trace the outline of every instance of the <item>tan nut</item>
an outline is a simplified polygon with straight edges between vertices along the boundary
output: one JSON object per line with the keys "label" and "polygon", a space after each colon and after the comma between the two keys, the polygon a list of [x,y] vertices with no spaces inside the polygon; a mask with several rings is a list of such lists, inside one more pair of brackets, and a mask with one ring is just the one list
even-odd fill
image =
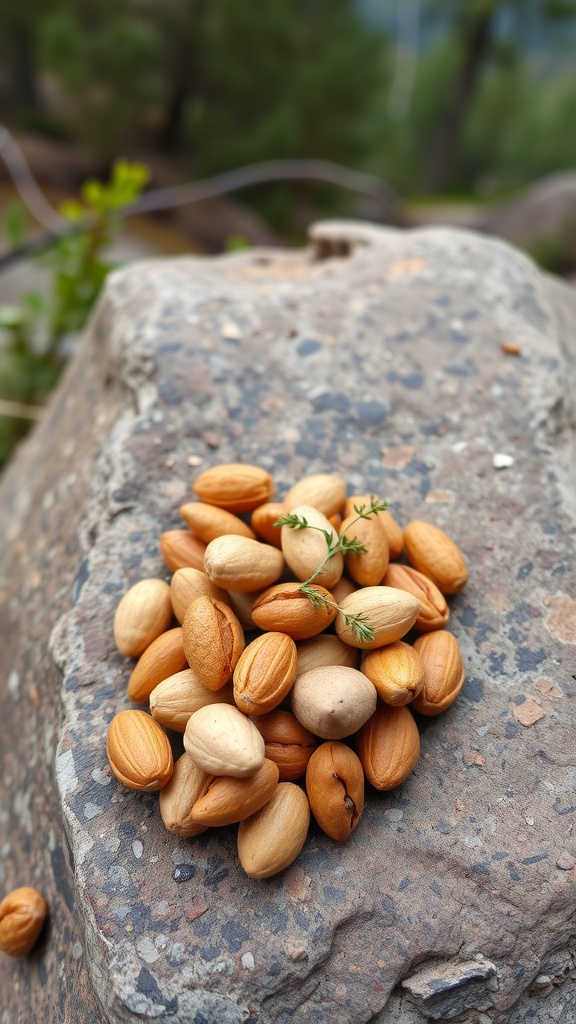
{"label": "tan nut", "polygon": [[135,657],[141,655],[152,642],[169,628],[173,615],[170,588],[167,583],[159,579],[151,578],[141,580],[130,588],[121,600],[116,610],[114,621],[114,635],[117,648],[124,656]]}
{"label": "tan nut", "polygon": [[333,839],[340,842],[345,841],[359,823],[364,803],[364,774],[361,762],[355,753],[345,744],[338,742],[328,742],[320,745],[311,757],[306,772],[306,789],[312,813],[322,830]]}
{"label": "tan nut", "polygon": [[302,726],[291,712],[282,710],[276,710],[255,718],[254,722],[265,741],[265,757],[278,765],[280,781],[293,781],[304,775],[309,760],[318,743],[318,738]]}
{"label": "tan nut", "polygon": [[285,567],[283,554],[273,546],[243,537],[235,536],[222,536],[210,542],[205,552],[204,569],[209,578],[218,585],[230,591],[249,593],[269,586],[281,577]]}
{"label": "tan nut", "polygon": [[[407,633],[416,620],[420,607],[419,600],[405,591],[390,587],[376,586],[360,589],[341,602],[335,625],[337,634],[344,642],[361,649],[370,649],[383,646],[399,639]],[[357,639],[354,634],[352,624],[346,621],[343,612],[349,615],[361,615],[364,622],[374,630],[374,637],[370,640]]]}
{"label": "tan nut", "polygon": [[234,699],[239,709],[249,715],[257,716],[271,711],[279,705],[291,689],[296,677],[297,667],[297,655],[296,644],[288,635],[278,632],[265,632],[250,643],[242,653],[234,670],[233,679]]}
{"label": "tan nut", "polygon": [[281,548],[281,527],[274,525],[279,518],[288,512],[288,508],[284,503],[274,502],[269,502],[258,507],[252,512],[251,521],[251,527],[260,538],[277,548]]}
{"label": "tan nut", "polygon": [[27,887],[20,887],[8,893],[0,903],[0,950],[14,957],[23,956],[32,950],[41,932],[47,912],[47,906],[43,896],[37,890]]}
{"label": "tan nut", "polygon": [[419,571],[425,574],[438,588],[444,594],[453,594],[459,592],[467,582],[467,572],[465,560],[458,546],[440,529],[434,525],[423,521],[413,521],[407,525],[404,531],[404,545],[410,563]]}
{"label": "tan nut", "polygon": [[273,876],[288,867],[296,858],[304,845],[310,821],[310,810],[307,796],[300,787],[290,782],[278,783],[271,799],[258,811],[240,823],[238,833],[238,855],[244,871],[251,877],[260,879]]}
{"label": "tan nut", "polygon": [[189,717],[201,707],[214,703],[234,703],[233,691],[231,682],[215,692],[201,683],[192,669],[188,668],[169,677],[158,684],[150,694],[150,710],[153,717],[162,725],[176,732],[184,733]]}
{"label": "tan nut", "polygon": [[272,761],[265,759],[260,769],[249,778],[235,778],[228,776],[223,776],[213,779],[203,794],[197,799],[192,810],[194,820],[206,827],[220,827],[241,821],[258,811],[270,800],[278,784],[279,778],[278,767]]}
{"label": "tan nut", "polygon": [[[388,541],[389,553],[390,560],[395,560],[399,558],[403,550],[403,537],[402,530],[389,511],[385,510],[376,514],[378,519],[383,527]],[[359,494],[348,497],[344,506],[344,516],[348,518],[354,511],[354,506],[358,507],[362,505],[369,505],[373,496],[369,494]]]}
{"label": "tan nut", "polygon": [[409,566],[394,563],[390,565],[382,580],[382,585],[389,586],[405,590],[418,598],[420,602],[420,610],[413,628],[419,632],[427,632],[442,628],[447,624],[449,617],[449,610],[444,596],[435,584],[421,572]]}
{"label": "tan nut", "polygon": [[228,775],[238,778],[245,778],[253,775],[261,768],[264,761],[264,740],[252,722],[236,708],[226,704],[213,704],[200,709],[189,719],[184,736],[184,745],[187,752],[198,766],[212,775]]}
{"label": "tan nut", "polygon": [[419,694],[423,686],[424,670],[420,657],[414,647],[402,641],[397,641],[391,644],[368,652],[363,660],[361,670],[375,686],[379,696],[385,703],[397,706],[408,704]]}
{"label": "tan nut", "polygon": [[204,565],[204,553],[207,545],[199,538],[195,536],[188,531],[175,529],[163,533],[160,538],[159,545],[162,556],[169,569],[174,572],[181,568],[190,567],[203,571]]}
{"label": "tan nut", "polygon": [[344,643],[336,636],[324,633],[298,643],[297,652],[298,659],[297,676],[311,669],[339,665],[343,665],[357,669],[359,660],[359,651]]}
{"label": "tan nut", "polygon": [[261,468],[249,464],[233,463],[216,466],[207,470],[198,477],[193,486],[193,490],[202,502],[218,506],[237,515],[250,511],[270,500],[275,492],[275,485],[269,473]]}
{"label": "tan nut", "polygon": [[377,586],[380,582],[389,562],[389,549],[387,537],[378,515],[374,513],[367,518],[358,518],[357,513],[353,512],[342,523],[340,532],[341,536],[345,534],[347,540],[357,540],[366,550],[357,553],[351,552],[347,553],[345,557],[346,568],[348,572],[359,586],[364,587]]}
{"label": "tan nut", "polygon": [[[289,568],[301,582],[308,580],[318,569],[328,554],[328,535],[332,547],[338,543],[338,535],[324,514],[310,505],[298,504],[291,509],[291,514],[298,517],[300,521],[309,524],[298,529],[287,525],[282,526],[281,533],[282,552]],[[315,582],[329,589],[341,577],[344,566],[344,558],[341,551],[337,551],[322,567],[315,575]]]}
{"label": "tan nut", "polygon": [[185,567],[174,572],[170,585],[172,604],[176,618],[182,624],[187,610],[193,600],[200,596],[207,596],[230,605],[231,601],[227,591],[215,585],[203,571],[190,567]]}
{"label": "tan nut", "polygon": [[108,729],[106,747],[109,764],[114,774],[125,786],[139,791],[150,792],[159,790],[168,783],[173,771],[173,759],[170,744],[161,726],[149,715],[143,711],[130,709],[118,713],[112,720]]}
{"label": "tan nut", "polygon": [[182,629],[183,635],[183,645],[188,664],[202,684],[212,690],[219,690],[229,681],[245,644],[243,629],[237,617],[228,605],[206,596],[201,596],[193,601],[186,613]]}
{"label": "tan nut", "polygon": [[254,603],[252,610],[253,620],[260,629],[283,632],[295,640],[301,640],[319,634],[333,621],[338,610],[333,606],[331,594],[321,586],[311,585],[312,590],[320,596],[313,605],[308,596],[300,590],[301,583],[286,583],[267,588]]}
{"label": "tan nut", "polygon": [[207,544],[218,537],[228,535],[237,535],[256,540],[256,535],[244,521],[232,513],[213,505],[200,502],[191,502],[181,506],[179,510],[180,514],[191,531]]}
{"label": "tan nut", "polygon": [[418,759],[420,748],[419,733],[414,718],[406,706],[395,707],[379,704],[374,714],[359,731],[356,737],[356,749],[367,778],[374,787],[380,790],[390,790],[401,784],[411,773]]}
{"label": "tan nut", "polygon": [[289,489],[283,500],[289,511],[302,504],[314,507],[328,518],[342,510],[346,497],[346,485],[344,480],[336,474],[313,474],[302,479]]}
{"label": "tan nut", "polygon": [[169,831],[184,837],[193,837],[205,831],[206,827],[192,819],[192,809],[195,803],[206,790],[212,781],[213,777],[202,770],[194,763],[187,753],[183,753],[175,762],[172,777],[165,787],[160,792],[160,811],[164,825]]}
{"label": "tan nut", "polygon": [[434,716],[447,709],[455,700],[463,686],[465,675],[461,652],[456,638],[446,630],[438,630],[418,637],[413,645],[422,662],[424,672],[423,685],[420,693],[412,703],[411,707],[422,714]]}
{"label": "tan nut", "polygon": [[130,676],[128,686],[128,697],[137,704],[147,701],[153,689],[163,680],[185,668],[187,664],[183,646],[183,632],[181,627],[176,627],[165,632],[149,645],[139,659]]}

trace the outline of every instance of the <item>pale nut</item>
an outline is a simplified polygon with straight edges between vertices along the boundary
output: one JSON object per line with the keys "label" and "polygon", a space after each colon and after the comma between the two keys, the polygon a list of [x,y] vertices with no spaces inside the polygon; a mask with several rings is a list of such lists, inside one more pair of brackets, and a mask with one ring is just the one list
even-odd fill
{"label": "pale nut", "polygon": [[235,703],[231,681],[218,691],[213,691],[202,684],[192,669],[188,668],[169,677],[158,684],[150,694],[150,710],[153,717],[162,725],[176,732],[184,733],[189,717],[201,708],[212,703]]}
{"label": "pale nut", "polygon": [[348,552],[345,556],[346,569],[358,585],[362,587],[377,586],[380,582],[389,562],[389,550],[387,537],[378,515],[374,513],[366,518],[358,518],[357,513],[354,512],[343,521],[339,535],[345,535],[347,540],[356,540],[365,548],[363,552]]}
{"label": "pale nut", "polygon": [[434,716],[446,710],[455,700],[463,686],[465,675],[461,651],[456,638],[446,630],[438,630],[418,637],[414,644],[414,648],[422,661],[424,673],[422,689],[411,705],[414,710],[425,715]]}
{"label": "pale nut", "polygon": [[[370,649],[380,647],[398,640],[408,632],[414,623],[420,610],[420,601],[405,591],[390,587],[376,586],[358,590],[342,601],[335,623],[337,635],[345,642],[360,649]],[[343,612],[347,615],[362,616],[364,622],[374,630],[373,640],[357,639],[354,635],[351,623],[346,621]]]}
{"label": "pale nut", "polygon": [[207,546],[204,559],[204,571],[213,582],[227,590],[248,593],[268,587],[282,576],[286,564],[282,552],[270,545],[239,536],[224,536],[215,539]]}
{"label": "pale nut", "polygon": [[385,703],[396,706],[409,704],[420,692],[423,686],[424,670],[420,657],[414,647],[402,641],[397,641],[389,645],[368,652],[363,659],[361,670],[375,686],[379,696]]}
{"label": "pale nut", "polygon": [[291,487],[283,499],[283,503],[291,511],[297,506],[302,504],[314,507],[328,518],[333,515],[340,512],[346,499],[346,485],[344,480],[336,474],[315,474],[303,478]]}
{"label": "pale nut", "polygon": [[190,838],[203,832],[208,827],[194,820],[192,816],[192,808],[208,787],[214,778],[196,765],[186,752],[175,761],[172,777],[167,784],[160,792],[159,799],[161,816],[166,829],[178,835]]}
{"label": "pale nut", "polygon": [[298,504],[290,512],[308,525],[296,528],[286,525],[282,526],[281,533],[282,551],[287,564],[294,575],[302,582],[306,581],[314,574],[316,583],[330,589],[342,575],[344,564],[343,552],[338,551],[317,571],[328,554],[328,537],[330,537],[330,546],[335,546],[338,542],[338,535],[324,514],[310,505]]}
{"label": "pale nut", "polygon": [[278,784],[279,778],[278,767],[272,761],[265,759],[260,769],[249,778],[235,778],[228,776],[221,776],[212,780],[203,794],[197,799],[192,810],[193,819],[205,827],[220,827],[243,820],[262,808],[271,798]]}
{"label": "pale nut", "polygon": [[357,731],[373,714],[377,703],[376,689],[366,676],[356,669],[338,665],[310,670],[297,677],[290,695],[292,712],[304,727],[323,739],[341,739]]}
{"label": "pale nut", "polygon": [[321,586],[311,585],[311,589],[319,596],[313,605],[307,595],[301,591],[299,583],[287,583],[277,585],[264,590],[252,607],[252,618],[260,629],[277,631],[285,633],[297,641],[319,634],[331,624],[338,611],[333,605],[331,593]]}
{"label": "pale nut", "polygon": [[43,926],[47,912],[47,906],[43,896],[37,890],[27,887],[20,887],[8,893],[0,903],[0,950],[13,957],[25,956],[34,946],[37,941]]}
{"label": "pale nut", "polygon": [[173,612],[169,585],[160,579],[148,578],[140,581],[132,586],[120,601],[114,617],[114,635],[117,648],[124,656],[135,657],[141,655],[150,644],[154,640],[167,630],[172,622]]}
{"label": "pale nut", "polygon": [[288,635],[278,632],[265,632],[250,643],[243,651],[234,670],[233,677],[234,700],[238,708],[244,713],[255,716],[267,713],[277,707],[292,688],[297,673],[297,651],[295,642]]}
{"label": "pale nut", "polygon": [[341,842],[345,841],[359,823],[364,803],[364,774],[361,762],[355,753],[345,744],[338,742],[328,742],[320,745],[310,758],[306,773],[306,789],[312,813],[321,829],[334,840]]}
{"label": "pale nut", "polygon": [[176,627],[167,631],[153,641],[146,649],[139,659],[130,676],[128,684],[128,697],[137,704],[147,701],[153,689],[163,680],[185,668],[187,664],[183,646],[183,632],[181,627]]}
{"label": "pale nut", "polygon": [[290,782],[280,782],[276,788],[271,799],[258,811],[240,823],[238,833],[238,854],[242,868],[251,877],[259,879],[270,877],[287,868],[296,858],[304,845],[310,822],[310,810],[307,796],[299,786]]}
{"label": "pale nut", "polygon": [[467,572],[465,560],[459,548],[441,529],[430,523],[419,521],[413,521],[407,525],[404,531],[404,546],[410,563],[431,580],[443,594],[455,594],[463,588],[467,581]]}
{"label": "pale nut", "polygon": [[204,554],[207,546],[200,538],[195,536],[187,530],[174,529],[163,533],[160,538],[159,545],[161,554],[169,569],[174,572],[181,568],[190,567],[203,571],[204,565]]}
{"label": "pale nut", "polygon": [[233,463],[216,466],[207,470],[198,477],[193,486],[194,492],[202,502],[218,506],[232,513],[239,514],[251,511],[271,499],[275,492],[275,485],[269,473],[261,468],[249,464]]}
{"label": "pale nut", "polygon": [[277,709],[267,714],[257,717],[254,722],[264,739],[266,758],[273,761],[278,767],[280,781],[293,781],[304,775],[309,760],[319,742],[316,736],[302,726],[291,712]]}
{"label": "pale nut", "polygon": [[344,599],[352,594],[357,592],[358,588],[355,582],[343,575],[338,582],[333,586],[330,592],[336,605],[341,605]]}
{"label": "pale nut", "polygon": [[356,750],[364,769],[365,774],[370,783],[379,790],[390,790],[401,784],[411,773],[418,759],[420,748],[420,741],[418,729],[410,710],[405,706],[395,707],[379,704],[374,714],[359,731],[356,737]]}
{"label": "pale nut", "polygon": [[228,605],[206,596],[202,596],[194,600],[186,612],[183,624],[183,646],[188,664],[202,684],[212,690],[220,690],[230,679],[245,645],[244,633],[238,618]]}
{"label": "pale nut", "polygon": [[257,628],[252,617],[252,609],[253,605],[262,592],[261,590],[248,593],[243,593],[235,591],[224,591],[227,597],[227,601],[231,607],[245,631],[255,631]]}
{"label": "pale nut", "polygon": [[281,527],[275,525],[277,520],[288,512],[288,508],[284,503],[276,502],[269,502],[260,506],[253,511],[251,517],[251,527],[259,537],[268,543],[278,548],[281,548]]}
{"label": "pale nut", "polygon": [[245,778],[253,775],[261,768],[264,761],[264,741],[258,730],[251,721],[236,708],[226,704],[214,704],[200,709],[189,719],[184,736],[184,745],[187,752],[196,764],[205,771],[213,775],[228,775],[238,778]]}
{"label": "pale nut", "polygon": [[420,602],[420,610],[413,628],[419,632],[427,632],[442,628],[447,624],[449,617],[449,610],[444,596],[435,584],[422,573],[410,566],[398,564],[391,564],[382,580],[382,585],[389,586],[405,590],[418,598]]}
{"label": "pale nut", "polygon": [[207,544],[218,537],[226,535],[240,535],[255,540],[256,536],[252,529],[241,519],[232,513],[213,505],[200,502],[191,502],[181,506],[179,510],[180,514],[191,531]]}
{"label": "pale nut", "polygon": [[167,784],[173,772],[173,758],[170,744],[161,726],[145,711],[129,709],[118,713],[111,721],[107,732],[106,750],[109,763],[114,774],[123,784],[129,788],[145,792],[157,791]]}
{"label": "pale nut", "polygon": [[[388,510],[385,510],[376,514],[383,528],[387,538],[389,550],[389,556],[390,560],[395,560],[399,558],[403,550],[403,535],[402,530],[396,521]],[[364,505],[369,505],[374,496],[369,494],[358,494],[347,497],[344,507],[344,516],[348,517],[354,512],[354,508]]]}
{"label": "pale nut", "polygon": [[231,601],[227,591],[215,585],[202,570],[190,567],[185,567],[174,572],[171,580],[170,587],[173,610],[178,621],[182,624],[187,610],[193,600],[200,596],[207,596],[230,605]]}
{"label": "pale nut", "polygon": [[297,652],[298,661],[297,670],[297,676],[311,669],[326,666],[342,665],[354,668],[358,668],[359,656],[359,651],[341,641],[338,637],[331,634],[321,634],[298,643]]}

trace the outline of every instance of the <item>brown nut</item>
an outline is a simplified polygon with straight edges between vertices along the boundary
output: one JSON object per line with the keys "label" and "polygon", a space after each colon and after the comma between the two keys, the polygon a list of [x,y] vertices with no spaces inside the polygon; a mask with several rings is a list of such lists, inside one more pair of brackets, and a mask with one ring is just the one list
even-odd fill
{"label": "brown nut", "polygon": [[423,686],[424,670],[420,657],[414,647],[402,641],[397,641],[389,645],[368,652],[363,660],[361,670],[375,686],[379,696],[385,703],[397,706],[408,704],[419,694]]}
{"label": "brown nut", "polygon": [[192,669],[188,668],[169,677],[158,684],[150,694],[150,710],[153,717],[162,725],[174,731],[184,733],[189,717],[201,707],[214,703],[234,703],[233,689],[231,683],[216,691],[209,689],[200,682]]}
{"label": "brown nut", "polygon": [[[341,602],[335,625],[337,634],[344,642],[361,649],[370,649],[380,647],[398,640],[409,631],[416,619],[420,608],[419,600],[405,591],[389,587],[376,586],[360,589]],[[361,615],[367,625],[371,626],[374,631],[373,639],[357,639],[354,634],[351,623],[346,621],[342,612],[348,615]]]}
{"label": "brown nut", "polygon": [[281,548],[281,527],[273,525],[280,517],[288,512],[288,508],[284,503],[274,502],[269,502],[258,507],[252,512],[251,521],[251,527],[259,537],[275,547]]}
{"label": "brown nut", "polygon": [[180,507],[179,511],[186,524],[192,532],[207,544],[218,537],[226,535],[240,535],[255,540],[256,536],[250,527],[241,519],[232,513],[213,505],[200,502],[190,502]]}
{"label": "brown nut", "polygon": [[[402,530],[388,510],[377,513],[378,519],[384,529],[388,542],[390,560],[395,560],[399,558],[403,550],[403,537]],[[369,504],[373,495],[367,494],[351,495],[346,501],[344,507],[344,516],[348,518],[354,511],[354,507]]]}
{"label": "brown nut", "polygon": [[130,588],[121,600],[116,610],[114,621],[114,635],[117,648],[124,656],[133,657],[140,656],[152,642],[169,628],[172,622],[173,612],[169,585],[160,579],[150,578],[141,580]]}
{"label": "brown nut", "polygon": [[174,572],[181,568],[190,567],[203,570],[204,566],[204,555],[206,544],[188,531],[175,529],[163,533],[160,538],[159,545],[162,556],[169,569]]}
{"label": "brown nut", "polygon": [[421,714],[434,716],[447,709],[455,700],[463,686],[465,676],[462,656],[458,643],[453,635],[446,630],[438,630],[418,637],[413,645],[422,662],[424,673],[422,689],[410,706]]}
{"label": "brown nut", "polygon": [[329,634],[321,634],[298,643],[297,652],[298,660],[297,675],[301,675],[308,670],[325,666],[343,665],[357,669],[359,660],[359,651],[344,643],[336,636]]}
{"label": "brown nut", "polygon": [[310,759],[306,773],[306,789],[312,813],[321,829],[334,840],[341,842],[347,839],[359,822],[364,803],[364,774],[361,762],[355,753],[345,744],[337,742],[329,742],[320,745]]}
{"label": "brown nut", "polygon": [[345,559],[346,569],[358,585],[362,587],[378,586],[389,563],[389,549],[386,534],[377,513],[373,513],[370,517],[358,519],[358,514],[354,512],[346,518],[341,525],[340,535],[345,534],[348,540],[356,539],[365,548],[364,552],[357,553],[351,552],[346,554]]}
{"label": "brown nut", "polygon": [[275,485],[269,473],[259,467],[238,463],[218,465],[207,470],[198,477],[193,486],[194,492],[202,502],[212,505],[216,505],[232,513],[241,514],[250,511],[270,500],[275,492]]}
{"label": "brown nut", "polygon": [[359,731],[356,737],[356,749],[366,776],[371,784],[379,790],[390,790],[402,783],[409,775],[417,762],[420,750],[419,733],[414,718],[406,706],[395,707],[379,704],[374,714]]}
{"label": "brown nut", "polygon": [[260,879],[270,877],[285,869],[295,860],[304,845],[310,821],[310,810],[307,796],[300,787],[290,782],[278,783],[271,799],[258,811],[240,823],[238,833],[238,855],[244,871],[251,877]]}
{"label": "brown nut", "polygon": [[205,552],[204,569],[209,578],[218,585],[230,591],[249,593],[269,586],[280,578],[285,568],[285,562],[282,553],[273,546],[243,537],[235,536],[223,536],[211,541]]}
{"label": "brown nut", "polygon": [[160,811],[164,825],[170,831],[178,835],[186,837],[193,837],[205,831],[206,827],[192,819],[192,809],[195,803],[206,790],[212,781],[213,777],[205,772],[196,765],[186,752],[175,761],[172,777],[167,784],[160,792]]}
{"label": "brown nut", "polygon": [[307,729],[324,739],[339,739],[350,735],[360,728],[374,712],[377,701],[376,689],[366,676],[355,669],[340,665],[313,669],[297,677],[291,692],[291,708],[298,721]]}
{"label": "brown nut", "polygon": [[311,585],[311,587],[320,597],[314,606],[307,595],[301,591],[299,583],[286,583],[267,588],[254,603],[252,610],[253,620],[260,629],[283,632],[295,640],[306,639],[323,631],[334,619],[338,610],[330,604],[326,604],[325,600],[332,602],[331,594],[323,587]]}
{"label": "brown nut", "polygon": [[278,767],[272,761],[265,759],[260,769],[249,778],[235,778],[228,776],[223,776],[213,779],[203,794],[197,799],[192,810],[193,819],[205,827],[219,827],[241,821],[258,811],[270,800],[278,784],[279,778]]}
{"label": "brown nut", "polygon": [[261,768],[264,761],[264,740],[252,722],[236,708],[227,704],[213,704],[200,709],[189,719],[184,736],[184,745],[187,752],[198,766],[212,775],[228,775],[238,778],[245,778],[253,775]]}
{"label": "brown nut", "polygon": [[405,590],[418,598],[420,602],[420,610],[413,628],[420,632],[427,632],[442,628],[447,624],[449,617],[449,610],[444,596],[435,584],[422,573],[410,566],[398,564],[391,564],[382,580],[382,585]]}
{"label": "brown nut", "polygon": [[202,596],[194,600],[186,612],[182,629],[183,635],[183,645],[188,664],[202,684],[212,690],[220,690],[229,680],[245,645],[243,629],[234,612],[224,603],[206,596]]}
{"label": "brown nut", "polygon": [[404,546],[410,563],[431,580],[443,594],[453,594],[459,592],[467,582],[467,570],[463,555],[458,547],[441,529],[430,523],[419,521],[413,521],[407,525],[404,531]]}
{"label": "brown nut", "polygon": [[227,591],[215,585],[203,571],[190,567],[186,567],[176,571],[172,577],[170,585],[172,604],[176,618],[182,624],[187,610],[193,600],[200,596],[207,596],[230,605],[231,601]]}
{"label": "brown nut", "polygon": [[139,791],[150,792],[159,790],[168,783],[173,771],[173,759],[170,744],[161,726],[149,715],[143,711],[130,709],[118,713],[112,720],[108,729],[106,747],[109,764],[114,774],[125,786]]}
{"label": "brown nut", "polygon": [[42,895],[34,889],[27,887],[20,887],[8,893],[0,903],[0,950],[14,957],[20,957],[31,951],[41,932],[47,912],[47,905]]}
{"label": "brown nut", "polygon": [[302,726],[290,711],[275,710],[265,715],[258,716],[254,722],[265,741],[265,757],[278,765],[280,781],[293,781],[304,775],[309,759],[318,745],[318,739],[309,731]]}
{"label": "brown nut", "polygon": [[302,479],[289,489],[283,500],[289,511],[302,504],[314,507],[328,518],[333,515],[340,512],[346,499],[346,485],[344,480],[336,474],[313,474]]}
{"label": "brown nut", "polygon": [[[301,522],[307,522],[307,526],[296,528],[286,525],[282,526],[281,533],[282,551],[287,564],[294,575],[302,582],[307,581],[317,570],[328,554],[328,543],[326,533],[331,539],[331,545],[337,545],[338,535],[324,514],[310,505],[300,504],[291,508],[291,514],[298,517]],[[315,575],[315,582],[329,589],[341,577],[344,566],[344,558],[341,551],[337,551],[322,567]]]}
{"label": "brown nut", "polygon": [[185,668],[187,664],[183,646],[183,632],[181,627],[176,627],[165,632],[149,645],[139,659],[130,676],[128,686],[128,697],[137,704],[147,701],[153,689],[163,680]]}
{"label": "brown nut", "polygon": [[297,655],[296,644],[288,635],[278,632],[266,632],[259,636],[248,645],[242,653],[234,670],[233,679],[234,698],[238,708],[246,714],[256,716],[269,712],[279,705],[290,690],[296,677],[297,665]]}

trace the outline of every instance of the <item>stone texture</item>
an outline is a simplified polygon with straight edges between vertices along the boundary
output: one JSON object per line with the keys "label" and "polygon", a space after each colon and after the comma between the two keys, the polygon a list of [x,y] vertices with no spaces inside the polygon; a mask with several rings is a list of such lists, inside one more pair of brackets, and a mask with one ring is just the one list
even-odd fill
{"label": "stone texture", "polygon": [[[39,951],[21,963],[0,960],[0,1024],[36,1020],[121,1022],[157,1018],[177,1024],[317,1022],[400,1024],[459,1019],[469,1024],[569,1021],[576,1011],[574,976],[575,739],[574,398],[576,301],[569,289],[544,276],[508,246],[456,231],[362,231],[332,224],[314,228],[321,255],[257,251],[232,257],[142,263],[112,276],[87,337],[45,420],[2,483],[2,708],[1,885],[34,884],[47,893],[52,924]],[[468,675],[460,700],[440,718],[421,722],[422,756],[411,778],[392,794],[369,793],[363,820],[346,845],[336,845],[314,828],[296,864],[279,876],[260,883],[245,877],[237,861],[233,827],[182,841],[163,830],[155,795],[127,792],[109,774],[104,747],[108,720],[125,706],[129,662],[113,650],[113,610],[128,586],[146,574],[167,577],[156,544],[161,531],[180,525],[177,511],[199,470],[224,461],[254,461],[273,472],[281,492],[304,473],[339,469],[352,489],[383,492],[401,523],[420,517],[439,524],[459,543],[471,566],[469,586],[451,600],[451,626],[463,649]],[[508,469],[493,467],[496,452],[514,457]],[[505,355],[503,341],[521,345],[521,357]],[[52,651],[61,674],[50,663],[46,642],[52,626]],[[514,713],[530,701],[543,715]]]}

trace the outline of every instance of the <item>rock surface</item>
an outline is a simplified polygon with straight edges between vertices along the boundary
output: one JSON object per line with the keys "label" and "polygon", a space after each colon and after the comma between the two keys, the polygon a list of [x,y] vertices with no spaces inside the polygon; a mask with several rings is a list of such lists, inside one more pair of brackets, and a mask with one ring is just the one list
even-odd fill
{"label": "rock surface", "polygon": [[[1,579],[2,795],[0,809],[0,887],[32,884],[44,891],[51,907],[51,924],[36,953],[20,962],[0,958],[0,1023],[161,1020],[176,1024],[317,1022],[407,1024],[458,1019],[473,1024],[567,1021],[576,1014],[574,975],[576,660],[574,428],[576,298],[506,245],[452,230],[357,232],[334,224],[314,229],[322,262],[305,253],[250,252],[231,257],[142,263],[112,276],[83,345],[44,422],[5,475],[0,493]],[[391,794],[370,792],[361,825],[342,847],[313,829],[297,862],[282,875],[258,883],[239,868],[233,827],[181,841],[163,829],[155,796],[125,791],[110,775],[104,751],[108,721],[125,706],[129,663],[113,649],[114,608],[129,585],[145,575],[167,576],[156,545],[161,531],[180,525],[177,506],[190,498],[193,476],[210,465],[230,461],[256,462],[274,473],[280,493],[306,472],[338,469],[353,489],[383,492],[400,523],[423,517],[446,529],[465,552],[471,573],[467,588],[451,600],[451,626],[463,649],[468,676],[459,702],[441,717],[421,722],[422,756],[411,778]]]}

